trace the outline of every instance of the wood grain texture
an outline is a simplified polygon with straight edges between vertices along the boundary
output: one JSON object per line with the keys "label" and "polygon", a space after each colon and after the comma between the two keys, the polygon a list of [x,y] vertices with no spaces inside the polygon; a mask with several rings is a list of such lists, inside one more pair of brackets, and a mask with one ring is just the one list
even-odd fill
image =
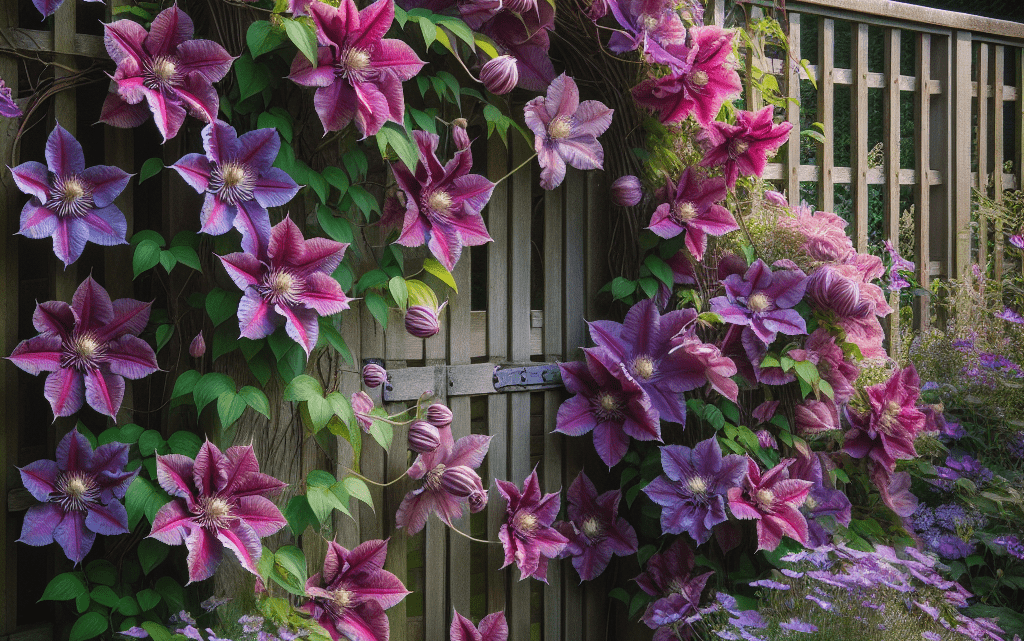
{"label": "wood grain texture", "polygon": [[[385,488],[383,503],[378,509],[383,519],[383,531],[391,536],[385,569],[395,574],[404,584],[408,584],[408,557],[409,535],[403,530],[395,529],[395,514],[405,494],[409,489],[408,483],[398,483]],[[392,442],[385,459],[385,476],[388,480],[397,478],[407,470],[410,464],[407,446],[407,428],[396,426]],[[391,309],[388,324],[390,331],[385,333],[385,368],[389,370],[403,368],[407,365],[404,360],[401,341],[390,340],[392,336],[404,334],[402,314],[397,310]],[[405,641],[410,638],[406,615],[407,605],[405,600],[387,611],[391,626],[391,641]],[[404,408],[404,404],[385,404],[385,409],[392,414]],[[375,443],[367,443],[372,448]]]}
{"label": "wood grain texture", "polygon": [[953,51],[953,157],[954,161],[953,202],[953,213],[951,234],[955,236],[953,263],[950,276],[960,278],[971,262],[971,236],[969,227],[970,219],[972,181],[971,176],[972,143],[971,100],[970,90],[972,50],[971,33],[957,30],[952,41]]}
{"label": "wood grain texture", "polygon": [[[930,170],[930,109],[931,97],[927,90],[927,84],[931,76],[931,34],[918,34],[916,43],[915,72],[925,85],[921,90],[914,93],[915,128],[914,133],[916,171],[920,175]],[[924,289],[928,287],[930,279],[928,271],[930,262],[930,198],[931,186],[922,180],[915,185],[914,196],[915,205],[914,234],[916,269],[917,280]],[[921,330],[931,325],[929,297],[921,296],[915,298],[915,329]]]}
{"label": "wood grain texture", "polygon": [[861,23],[852,26],[851,60],[854,74],[854,83],[851,95],[851,139],[854,148],[851,152],[852,171],[853,221],[852,229],[855,247],[860,252],[867,252],[868,232],[868,98],[867,76],[868,66],[868,25]]}
{"label": "wood grain texture", "polygon": [[834,117],[835,83],[833,77],[835,47],[834,20],[827,18],[821,18],[819,23],[818,42],[819,63],[816,78],[818,86],[818,112],[817,121],[822,123],[824,142],[818,143],[820,173],[818,195],[818,205],[821,210],[830,212],[834,211]]}
{"label": "wood grain texture", "polygon": [[1000,36],[1017,39],[1024,39],[1024,25],[1014,22],[937,9],[916,5],[885,0],[801,0],[788,5],[791,11],[808,4],[823,9],[840,10],[871,15],[877,20],[899,20],[919,25],[919,27],[932,26],[948,29],[971,30],[994,36]]}
{"label": "wood grain texture", "polygon": [[[987,196],[990,167],[989,151],[990,147],[989,136],[989,80],[989,45],[980,42],[977,46],[977,58],[975,62],[975,71],[977,75],[976,109],[977,125],[974,146],[977,169],[975,187],[981,195]],[[988,261],[989,218],[984,208],[978,210],[978,262],[984,270]]]}
{"label": "wood grain texture", "polygon": [[[785,68],[785,88],[788,99],[786,110],[786,121],[792,125],[788,138],[784,160],[786,167],[786,180],[787,192],[791,202],[800,202],[800,179],[799,175],[800,159],[800,133],[801,129],[800,116],[800,69],[790,62]],[[790,55],[798,60],[802,58],[800,35],[800,14],[793,12],[788,12],[788,32]]]}

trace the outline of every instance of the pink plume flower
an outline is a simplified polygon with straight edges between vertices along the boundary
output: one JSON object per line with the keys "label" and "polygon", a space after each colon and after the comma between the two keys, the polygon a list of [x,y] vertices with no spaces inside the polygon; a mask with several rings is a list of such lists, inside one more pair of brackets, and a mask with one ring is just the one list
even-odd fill
{"label": "pink plume flower", "polygon": [[560,502],[558,493],[541,494],[536,468],[524,481],[523,492],[515,484],[499,479],[495,480],[498,490],[507,501],[506,520],[500,527],[498,536],[504,546],[505,560],[503,568],[515,563],[521,572],[520,581],[530,576],[546,583],[548,559],[556,558],[568,544],[568,539],[551,526],[559,510]]}

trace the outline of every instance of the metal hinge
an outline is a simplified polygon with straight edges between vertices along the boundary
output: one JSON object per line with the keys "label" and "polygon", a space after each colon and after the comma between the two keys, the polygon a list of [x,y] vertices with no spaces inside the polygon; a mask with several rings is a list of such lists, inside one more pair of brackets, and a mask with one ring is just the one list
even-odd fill
{"label": "metal hinge", "polygon": [[389,402],[417,400],[424,392],[430,391],[436,394],[441,391],[433,389],[438,385],[446,385],[446,396],[481,395],[499,393],[526,392],[561,388],[563,385],[557,363],[511,364],[480,363],[464,365],[446,365],[388,370],[388,377],[382,392],[382,401]]}

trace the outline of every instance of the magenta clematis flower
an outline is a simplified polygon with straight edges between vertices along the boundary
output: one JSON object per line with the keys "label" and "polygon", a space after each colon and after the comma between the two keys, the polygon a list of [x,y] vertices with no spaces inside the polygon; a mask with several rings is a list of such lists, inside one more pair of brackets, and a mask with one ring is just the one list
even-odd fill
{"label": "magenta clematis flower", "polygon": [[50,403],[55,416],[70,416],[82,408],[83,400],[100,413],[114,417],[120,407],[124,392],[124,378],[135,380],[149,375],[159,369],[153,349],[137,335],[145,328],[149,318],[151,304],[125,298],[111,302],[108,293],[90,276],[77,288],[70,305],[61,301],[49,301],[37,305],[33,317],[33,325],[41,335],[18,343],[8,360],[32,376],[44,371],[49,372],[44,389],[44,396]]}
{"label": "magenta clematis flower", "polygon": [[634,578],[641,589],[656,600],[647,607],[642,619],[647,626],[656,630],[654,637],[655,641],[667,641],[678,638],[675,633],[678,622],[697,614],[701,596],[707,581],[715,572],[708,572],[694,576],[695,560],[693,551],[682,537],[675,540],[667,549],[651,556],[642,574]]}
{"label": "magenta clematis flower", "polygon": [[890,473],[894,471],[896,459],[911,459],[917,456],[913,441],[918,432],[924,429],[925,415],[916,407],[919,396],[919,379],[915,367],[911,364],[893,374],[887,382],[865,388],[868,405],[867,411],[860,412],[848,406],[846,412],[851,428],[846,434],[844,450],[854,458],[868,457]]}
{"label": "magenta clematis flower", "polygon": [[318,317],[338,313],[349,308],[349,300],[336,280],[329,275],[339,266],[348,245],[324,238],[304,239],[296,224],[287,217],[271,229],[269,243],[260,245],[258,253],[240,252],[219,257],[232,280],[244,293],[239,305],[238,315],[241,336],[253,339],[269,336],[283,319],[288,336],[301,345],[308,356],[318,340]]}
{"label": "magenta clematis flower", "polygon": [[413,132],[419,151],[419,160],[414,172],[402,165],[391,165],[395,178],[405,196],[406,208],[401,233],[395,242],[403,246],[414,247],[426,244],[438,261],[451,271],[461,255],[463,246],[476,246],[492,241],[480,212],[490,199],[494,184],[482,176],[468,173],[472,167],[472,154],[468,148],[457,152],[452,160],[443,167],[436,155],[439,136],[418,130]]}
{"label": "magenta clematis flower", "polygon": [[649,229],[662,238],[672,238],[686,231],[685,245],[697,261],[702,260],[707,244],[707,235],[720,236],[740,228],[731,214],[725,207],[718,204],[729,193],[723,178],[703,179],[694,168],[687,168],[681,175],[677,185],[667,184],[666,191],[669,196],[669,201],[658,206],[652,217]]}
{"label": "magenta clematis flower", "polygon": [[727,398],[735,402],[738,395],[738,385],[731,377],[737,373],[737,366],[731,358],[724,356],[718,346],[702,342],[696,334],[695,327],[690,325],[671,338],[669,354],[674,355],[679,351],[686,360],[690,368],[701,371],[711,387]]}
{"label": "magenta clematis flower", "polygon": [[297,608],[308,614],[328,632],[334,641],[387,641],[389,634],[389,623],[385,610],[398,604],[410,593],[395,575],[383,569],[387,553],[387,539],[365,541],[350,551],[333,541],[329,542],[322,571],[309,578],[306,584],[306,594],[311,600]]}
{"label": "magenta clematis flower", "polygon": [[601,349],[584,348],[585,362],[559,363],[562,380],[567,390],[575,395],[560,406],[557,414],[555,431],[571,436],[581,436],[593,431],[595,448],[603,461],[610,467],[616,465],[626,453],[630,438],[647,441],[661,439],[657,410],[652,410],[650,398],[621,364],[609,365],[594,355]]}
{"label": "magenta clematis flower", "polygon": [[722,167],[727,184],[730,189],[734,187],[739,175],[761,177],[764,171],[768,155],[774,152],[785,143],[792,127],[791,123],[785,122],[775,125],[773,121],[773,109],[770,105],[756,113],[737,110],[735,126],[722,122],[711,122],[703,132],[702,141],[706,150],[705,156],[701,162],[702,167]]}
{"label": "magenta clematis flower", "polygon": [[504,612],[500,611],[486,615],[480,622],[479,626],[474,626],[471,621],[455,611],[450,630],[450,641],[508,641],[509,630]]}
{"label": "magenta clematis flower", "polygon": [[7,86],[2,78],[0,78],[0,116],[8,118],[17,118],[23,115],[22,110],[14,101],[11,88]]}
{"label": "magenta clematis flower", "polygon": [[831,537],[830,533],[818,519],[825,517],[831,517],[838,523],[848,527],[851,521],[851,503],[846,494],[833,486],[823,468],[823,461],[829,461],[824,453],[814,452],[810,458],[799,457],[788,469],[791,478],[807,480],[813,483],[809,493],[801,509],[807,519],[808,531],[808,540],[811,547],[818,547],[830,543]]}
{"label": "magenta clematis flower", "polygon": [[217,117],[219,100],[212,83],[220,80],[229,72],[233,59],[219,43],[193,37],[194,27],[191,18],[175,5],[159,13],[154,19],[149,33],[137,22],[125,19],[104,25],[105,31],[104,41],[108,53],[118,67],[113,78],[117,86],[117,92],[108,94],[99,120],[113,126],[132,128],[144,122],[149,115],[141,102],[145,100],[165,141],[175,136],[184,121],[186,111],[211,124]]}
{"label": "magenta clematis flower", "polygon": [[806,340],[803,349],[792,349],[787,354],[796,361],[810,361],[816,366],[823,380],[827,381],[833,390],[833,398],[837,404],[844,404],[850,400],[856,392],[855,383],[859,375],[859,368],[852,362],[848,360],[832,335],[824,329],[819,328],[810,334]]}
{"label": "magenta clematis flower", "polygon": [[157,512],[150,537],[170,545],[185,544],[188,549],[189,582],[200,581],[212,576],[222,559],[225,548],[233,552],[244,569],[259,577],[256,567],[262,551],[260,539],[273,534],[288,524],[278,507],[266,496],[279,493],[286,485],[272,476],[259,472],[259,465],[251,445],[230,447],[224,454],[207,439],[194,459],[179,454],[157,455],[157,476],[160,486],[174,498]]}
{"label": "magenta clematis flower", "polygon": [[[410,536],[423,529],[429,514],[434,513],[445,523],[450,526],[452,521],[462,516],[462,503],[469,497],[449,492],[442,482],[442,477],[449,468],[460,468],[456,473],[461,476],[478,468],[487,452],[491,436],[467,435],[452,444],[450,436],[443,439],[435,451],[419,455],[407,473],[412,479],[423,479],[423,485],[407,494],[399,506],[396,516],[396,527],[405,529]],[[481,482],[479,489],[483,490]]]}
{"label": "magenta clematis flower", "polygon": [[126,243],[127,222],[124,215],[112,202],[123,190],[132,176],[115,166],[97,166],[86,168],[82,145],[58,123],[47,140],[45,151],[46,165],[33,161],[26,162],[10,169],[18,189],[32,197],[22,210],[19,233],[29,238],[38,239],[53,236],[53,252],[66,266],[78,259],[88,241],[107,246]]}
{"label": "magenta clematis flower", "polygon": [[613,555],[624,556],[635,553],[638,546],[637,536],[634,529],[625,519],[618,516],[618,508],[622,490],[612,490],[599,495],[592,481],[581,471],[569,488],[567,495],[569,521],[559,521],[554,527],[569,540],[561,557],[571,556],[573,565],[582,581],[592,580],[604,571]]}
{"label": "magenta clematis flower", "polygon": [[499,54],[512,56],[516,62],[518,73],[518,87],[534,92],[543,92],[555,77],[554,66],[548,54],[550,43],[549,31],[554,30],[555,8],[552,3],[533,0],[519,0],[503,3],[499,0],[466,0],[458,3],[461,15],[470,27],[492,39]]}
{"label": "magenta clematis flower", "polygon": [[[44,19],[55,13],[58,8],[63,4],[64,0],[33,0],[33,4],[42,15]],[[103,2],[103,0],[84,0],[88,2]]]}
{"label": "magenta clematis flower", "polygon": [[535,148],[541,168],[541,187],[550,190],[558,186],[564,180],[566,163],[582,170],[602,168],[604,156],[603,148],[596,138],[610,127],[613,111],[600,102],[592,100],[580,103],[578,89],[574,80],[563,73],[548,85],[547,96],[538,96],[527,103],[524,110],[526,124],[535,135]]}
{"label": "magenta clematis flower", "polygon": [[783,269],[773,272],[767,264],[758,258],[743,275],[733,274],[723,280],[726,296],[710,299],[711,309],[726,322],[736,325],[747,325],[765,345],[772,343],[779,333],[790,335],[806,335],[806,323],[797,311],[792,308],[802,300],[808,279],[801,270],[795,268]]}
{"label": "magenta clematis flower", "polygon": [[650,62],[664,65],[679,64],[678,58],[666,51],[665,47],[671,44],[684,45],[687,37],[686,27],[681,20],[674,3],[666,0],[607,0],[608,9],[624,31],[614,31],[607,46],[614,52],[621,53],[641,49]]}
{"label": "magenta clematis flower", "polygon": [[233,226],[242,233],[242,249],[250,253],[257,253],[259,244],[265,244],[270,235],[270,221],[267,207],[282,206],[292,199],[298,191],[298,185],[281,169],[272,166],[281,145],[277,130],[270,128],[260,129],[237,136],[234,128],[220,120],[206,126],[202,132],[205,154],[193,153],[184,156],[172,166],[186,182],[198,192],[205,193],[205,201],[200,215],[203,233],[218,235],[228,232]]}
{"label": "magenta clematis flower", "polygon": [[800,510],[815,483],[805,480],[788,478],[788,469],[796,459],[783,459],[780,463],[763,474],[757,464],[748,455],[747,460],[747,473],[742,485],[728,489],[729,508],[738,519],[757,519],[758,550],[773,550],[777,548],[784,534],[807,546],[808,532],[806,520]]}
{"label": "magenta clematis flower", "polygon": [[507,501],[506,520],[499,529],[499,538],[504,546],[505,556],[504,568],[515,562],[521,573],[520,580],[532,577],[547,583],[546,576],[548,560],[561,554],[569,540],[551,526],[559,510],[560,501],[558,493],[541,494],[536,469],[526,478],[521,494],[514,483],[495,479],[499,491]]}
{"label": "magenta clematis flower", "polygon": [[317,63],[313,65],[300,51],[293,61],[289,78],[301,85],[317,87],[314,105],[326,132],[340,130],[353,121],[364,136],[375,135],[388,120],[403,124],[405,103],[401,83],[415,76],[425,64],[406,43],[400,40],[382,38],[394,20],[394,6],[392,0],[378,0],[360,11],[352,0],[342,0],[338,8],[321,2],[312,2],[308,9],[316,28],[319,43]]}
{"label": "magenta clematis flower", "polygon": [[688,533],[699,546],[710,539],[713,527],[728,520],[725,510],[725,496],[727,491],[741,483],[746,471],[746,460],[738,454],[723,456],[717,439],[713,436],[696,444],[694,448],[678,445],[661,446],[661,461],[665,474],[657,477],[643,490],[654,502],[662,507],[661,526],[664,533],[670,534]]}
{"label": "magenta clematis flower", "polygon": [[56,460],[39,460],[19,469],[24,487],[43,504],[31,506],[26,513],[19,541],[34,546],[47,545],[55,541],[60,545],[68,559],[78,565],[89,552],[97,534],[108,535],[129,533],[127,512],[121,501],[138,471],[126,471],[129,445],[119,443],[109,443],[94,450],[85,437],[74,429],[61,439],[56,451]]}

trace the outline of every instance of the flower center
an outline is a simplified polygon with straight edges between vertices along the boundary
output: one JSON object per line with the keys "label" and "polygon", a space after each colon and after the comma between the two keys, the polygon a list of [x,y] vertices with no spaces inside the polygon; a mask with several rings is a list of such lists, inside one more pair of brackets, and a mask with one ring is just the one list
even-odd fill
{"label": "flower center", "polygon": [[350,48],[343,53],[340,65],[337,68],[336,75],[344,77],[348,77],[355,74],[360,74],[365,71],[370,67],[370,57],[367,51],[355,48]]}
{"label": "flower center", "polygon": [[181,76],[177,69],[177,61],[175,58],[166,56],[158,56],[151,61],[148,65],[148,69],[144,69],[143,76],[143,84],[150,89],[157,89],[161,86],[168,87],[172,87],[180,84]]}
{"label": "flower center", "polygon": [[739,139],[735,139],[731,142],[729,151],[732,158],[736,158],[746,153],[750,146],[749,142]]}
{"label": "flower center", "polygon": [[85,333],[72,339],[63,345],[61,357],[61,367],[67,369],[76,369],[83,372],[94,369],[99,366],[98,360],[106,353],[105,344],[101,343],[92,333]]}
{"label": "flower center", "polygon": [[233,162],[227,162],[215,167],[211,173],[209,188],[210,192],[218,195],[222,201],[232,205],[253,199],[256,179],[251,170],[244,164]]}
{"label": "flower center", "polygon": [[696,217],[698,213],[693,203],[691,202],[683,202],[678,204],[677,204],[672,213],[673,217],[677,223],[682,225],[687,223]]}
{"label": "flower center", "polygon": [[599,401],[602,408],[603,409],[608,412],[612,412],[618,409],[618,402],[614,395],[608,393],[600,394]]}
{"label": "flower center", "polygon": [[817,506],[817,502],[809,495],[805,498],[804,505],[810,510],[814,510]]}
{"label": "flower center", "polygon": [[519,511],[516,514],[513,520],[513,524],[516,530],[522,533],[527,534],[531,533],[538,528],[538,521],[535,515],[529,512]]}
{"label": "flower center", "polygon": [[649,31],[653,30],[657,27],[658,23],[658,18],[655,16],[646,14],[642,14],[639,21],[642,24],[644,29]]}
{"label": "flower center", "polygon": [[445,464],[439,464],[429,472],[426,475],[424,479],[424,487],[432,491],[438,491],[441,487],[441,477],[446,468]]}
{"label": "flower center", "polygon": [[709,82],[709,76],[707,72],[703,70],[696,70],[689,75],[691,84],[697,87],[705,87]]}
{"label": "flower center", "polygon": [[233,517],[231,506],[227,500],[218,496],[201,497],[197,503],[197,509],[195,521],[201,526],[207,529],[216,530],[229,527],[231,521]]}
{"label": "flower center", "polygon": [[694,476],[687,481],[687,487],[692,494],[697,497],[701,497],[705,495],[708,489],[708,485],[705,479],[699,476]]}
{"label": "flower center", "polygon": [[57,491],[50,500],[59,504],[65,512],[78,511],[86,511],[88,503],[94,503],[98,501],[100,489],[93,476],[82,472],[65,472],[60,475],[55,485]]}
{"label": "flower center", "polygon": [[445,190],[434,191],[428,198],[427,203],[428,208],[442,215],[447,216],[451,213],[452,201],[451,195]]}
{"label": "flower center", "polygon": [[76,176],[59,176],[55,178],[50,197],[44,206],[61,218],[69,217],[74,218],[84,217],[94,207],[94,203],[90,188]]}
{"label": "flower center", "polygon": [[258,292],[264,300],[271,304],[282,304],[292,306],[299,302],[299,296],[304,292],[303,281],[294,274],[285,269],[277,269],[269,272],[265,277],[261,285],[256,288]]}
{"label": "flower center", "polygon": [[551,121],[548,127],[548,133],[550,138],[556,140],[568,137],[571,133],[572,129],[572,125],[570,117],[566,116],[558,116]]}
{"label": "flower center", "polygon": [[765,294],[764,293],[758,292],[749,297],[747,301],[747,305],[750,310],[755,313],[760,313],[766,311],[773,303],[772,299]]}
{"label": "flower center", "polygon": [[343,588],[338,589],[330,592],[332,602],[339,610],[339,614],[345,610],[350,605],[353,596],[352,592]]}
{"label": "flower center", "polygon": [[645,380],[651,379],[655,372],[655,365],[653,360],[647,356],[640,356],[633,362],[633,370],[636,374],[636,375]]}
{"label": "flower center", "polygon": [[901,406],[896,401],[890,400],[886,402],[883,412],[882,411],[879,422],[882,427],[888,429],[896,422],[896,419],[900,412]]}
{"label": "flower center", "polygon": [[756,492],[755,499],[762,507],[767,508],[771,505],[775,498],[773,492],[768,489],[761,489]]}
{"label": "flower center", "polygon": [[582,525],[581,529],[584,535],[589,539],[594,540],[600,536],[602,529],[599,522],[596,518],[592,517],[585,520]]}

